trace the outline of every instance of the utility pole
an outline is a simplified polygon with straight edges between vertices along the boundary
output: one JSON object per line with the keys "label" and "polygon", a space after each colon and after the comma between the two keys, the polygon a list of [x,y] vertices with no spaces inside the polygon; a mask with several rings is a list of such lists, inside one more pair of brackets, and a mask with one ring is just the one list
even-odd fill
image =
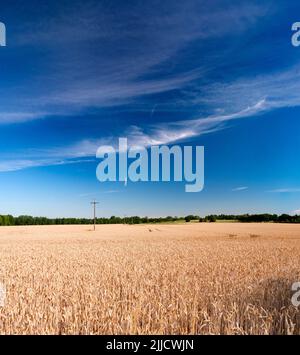
{"label": "utility pole", "polygon": [[100,203],[98,202],[95,200],[90,203],[93,205],[94,219],[94,232],[96,229],[96,205]]}

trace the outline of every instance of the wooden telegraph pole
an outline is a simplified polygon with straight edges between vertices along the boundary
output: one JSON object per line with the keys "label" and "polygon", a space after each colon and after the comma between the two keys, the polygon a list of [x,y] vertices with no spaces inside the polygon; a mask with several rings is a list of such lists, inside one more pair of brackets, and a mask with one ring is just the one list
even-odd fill
{"label": "wooden telegraph pole", "polygon": [[96,229],[96,205],[100,203],[99,202],[95,201],[95,200],[90,203],[93,205],[94,219],[94,232]]}

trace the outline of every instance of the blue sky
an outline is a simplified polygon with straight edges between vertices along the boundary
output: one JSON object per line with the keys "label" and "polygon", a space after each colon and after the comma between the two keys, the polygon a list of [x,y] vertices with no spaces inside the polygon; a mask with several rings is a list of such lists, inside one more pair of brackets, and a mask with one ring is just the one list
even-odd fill
{"label": "blue sky", "polygon": [[[300,19],[300,4],[296,1],[212,1],[190,0],[186,2],[164,1],[25,1],[1,1],[0,21],[7,27],[7,47],[0,47],[0,213],[58,216],[91,216],[90,200],[96,198],[101,202],[98,213],[103,216],[133,214],[148,216],[223,213],[293,213],[300,210],[300,171],[299,167],[300,145],[300,49],[291,45],[291,25]],[[184,193],[184,183],[129,183],[126,187],[121,183],[100,183],[96,178],[97,161],[94,156],[99,145],[116,143],[117,137],[128,137],[130,143],[205,145],[205,189],[199,193]]]}

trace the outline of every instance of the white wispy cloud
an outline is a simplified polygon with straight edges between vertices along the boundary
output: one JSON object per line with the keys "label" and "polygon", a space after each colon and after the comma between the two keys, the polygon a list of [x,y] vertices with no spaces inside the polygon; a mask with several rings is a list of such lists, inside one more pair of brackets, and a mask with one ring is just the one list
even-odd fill
{"label": "white wispy cloud", "polygon": [[[48,11],[48,17],[36,22],[19,24],[19,32],[14,39],[15,45],[23,45],[56,46],[98,40],[122,41],[129,37],[142,39],[151,35],[160,50],[170,51],[173,46],[173,52],[185,42],[195,38],[207,38],[224,36],[224,34],[231,33],[233,29],[237,31],[242,31],[254,24],[260,18],[271,11],[271,7],[267,3],[263,4],[256,2],[251,3],[244,1],[237,5],[224,4],[216,0],[213,12],[203,1],[175,2],[171,0],[166,0],[162,3],[154,1],[148,2],[137,2],[132,6],[121,7],[117,4],[108,5],[104,2],[93,0],[87,0],[84,3],[73,0],[69,6],[67,2],[60,6],[56,6],[53,12]],[[42,11],[49,9],[49,5],[45,6],[40,5]],[[222,28],[216,26],[219,22],[222,17]],[[139,37],[133,37],[139,29]]]}
{"label": "white wispy cloud", "polygon": [[[213,132],[220,129],[220,125],[230,121],[248,117],[263,112],[265,108],[265,102],[261,101],[255,105],[239,112],[229,115],[220,115],[186,121],[182,121],[152,125],[143,128],[136,126],[129,127],[127,131],[121,134],[128,139],[129,145],[146,146],[168,144],[177,142],[187,140],[193,137]],[[112,136],[98,139],[87,139],[80,141],[68,146],[27,151],[19,154],[25,154],[30,160],[17,159],[0,161],[0,172],[22,170],[22,169],[53,165],[60,165],[72,163],[74,162],[70,159],[94,157],[99,146],[108,145],[117,147],[117,137]]]}
{"label": "white wispy cloud", "polygon": [[266,192],[275,193],[300,193],[300,188],[279,188],[277,189],[269,190]]}
{"label": "white wispy cloud", "polygon": [[191,138],[214,132],[224,128],[224,124],[231,121],[249,117],[256,115],[261,114],[267,110],[268,106],[264,99],[252,106],[235,113],[223,115],[214,115],[191,120],[183,120],[175,122],[162,123],[154,125],[150,125],[143,127],[131,126],[126,133],[126,135],[130,143],[138,145],[146,146],[158,144],[167,144],[187,140]]}
{"label": "white wispy cloud", "polygon": [[[156,2],[139,2],[133,6],[126,6],[121,9],[115,4],[108,5],[98,1],[88,0],[83,4],[74,0],[71,6],[65,3],[50,10],[52,5],[41,6],[42,20],[22,23],[15,29],[11,42],[14,47],[30,46],[46,48],[50,58],[46,57],[43,64],[44,72],[37,72],[26,87],[19,85],[10,90],[6,88],[3,96],[2,109],[16,107],[16,111],[5,115],[0,115],[0,124],[23,122],[51,116],[72,115],[88,108],[96,108],[116,106],[132,102],[139,97],[181,89],[205,73],[210,65],[199,62],[191,71],[172,73],[167,64],[170,59],[175,64],[177,60],[175,56],[194,41],[218,38],[242,32],[252,26],[270,10],[266,4],[241,2],[238,6],[224,6],[217,1],[214,11],[210,11],[201,1],[177,2],[172,1]],[[220,17],[223,23],[220,28]]]}
{"label": "white wispy cloud", "polygon": [[92,160],[81,160],[77,159],[73,160],[66,160],[52,159],[44,158],[46,159],[39,160],[39,159],[35,160],[25,159],[15,159],[3,161],[4,160],[0,161],[0,173],[7,172],[12,172],[37,167],[54,166],[72,164],[76,164],[89,162]]}
{"label": "white wispy cloud", "polygon": [[[215,84],[208,91],[206,101],[220,113],[190,120],[188,119],[171,123],[163,123],[156,125],[145,127],[133,127],[132,131],[132,135],[138,143],[147,145],[154,144],[164,144],[187,139],[205,134],[214,132],[224,128],[230,122],[237,120],[264,114],[273,110],[283,108],[300,106],[300,70],[297,66],[288,71],[270,75],[265,75],[259,76],[253,79],[245,79],[225,85]],[[205,100],[200,98],[199,104]],[[223,109],[216,109],[219,107],[223,107]]]}
{"label": "white wispy cloud", "polygon": [[138,97],[166,92],[178,89],[196,79],[201,75],[201,71],[197,70],[165,78],[153,80],[121,81],[117,81],[101,82],[101,78],[98,83],[88,83],[83,80],[81,82],[78,86],[74,84],[66,90],[49,96],[40,97],[38,103],[48,106],[57,107],[64,107],[66,111],[77,109],[82,109],[90,107],[97,107],[116,106],[124,104]]}
{"label": "white wispy cloud", "polygon": [[243,186],[241,187],[237,187],[232,189],[231,191],[235,192],[247,190],[249,188],[247,186]]}
{"label": "white wispy cloud", "polygon": [[21,123],[27,122],[45,118],[50,114],[46,112],[28,112],[16,111],[14,112],[0,112],[0,125],[6,124]]}
{"label": "white wispy cloud", "polygon": [[280,108],[300,106],[300,67],[297,65],[291,68],[282,70],[274,71],[270,73],[257,75],[253,77],[242,77],[231,82],[215,82],[201,88],[201,95],[197,95],[197,89],[192,95],[190,103],[207,105],[219,111],[224,111],[231,112],[234,110],[242,110],[247,104],[250,108],[258,102],[264,102],[264,110],[267,111]]}

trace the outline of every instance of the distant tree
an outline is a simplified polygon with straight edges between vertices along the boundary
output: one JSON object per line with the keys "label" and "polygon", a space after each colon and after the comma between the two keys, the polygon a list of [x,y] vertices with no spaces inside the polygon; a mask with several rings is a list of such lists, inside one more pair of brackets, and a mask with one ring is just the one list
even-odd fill
{"label": "distant tree", "polygon": [[217,216],[213,215],[210,215],[208,216],[204,219],[208,222],[216,222],[217,220]]}

